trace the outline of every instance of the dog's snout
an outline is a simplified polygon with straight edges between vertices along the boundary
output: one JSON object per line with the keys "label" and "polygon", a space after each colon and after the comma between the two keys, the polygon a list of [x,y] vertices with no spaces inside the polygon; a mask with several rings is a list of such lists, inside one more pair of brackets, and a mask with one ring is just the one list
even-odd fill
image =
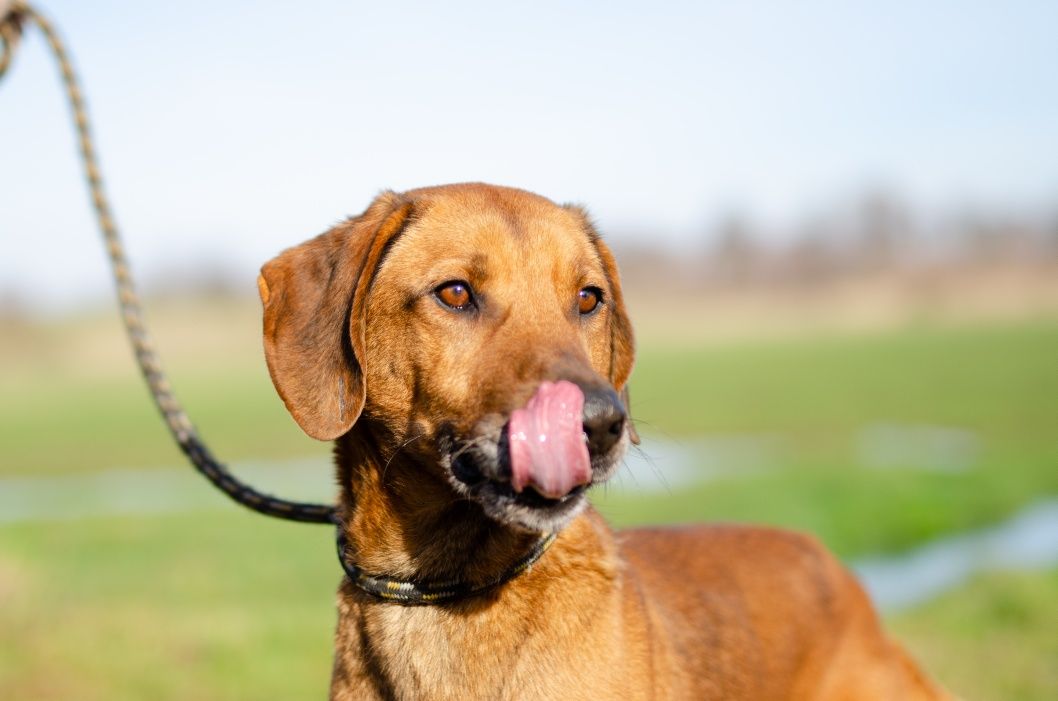
{"label": "dog's snout", "polygon": [[583,428],[587,439],[589,454],[593,457],[606,454],[620,440],[626,419],[626,413],[623,405],[615,392],[608,388],[592,389],[584,391]]}

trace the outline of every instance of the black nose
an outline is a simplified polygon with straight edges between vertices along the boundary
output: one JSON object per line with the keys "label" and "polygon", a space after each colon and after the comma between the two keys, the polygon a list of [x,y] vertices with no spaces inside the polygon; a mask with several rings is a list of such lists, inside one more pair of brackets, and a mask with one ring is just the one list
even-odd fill
{"label": "black nose", "polygon": [[584,390],[583,429],[586,436],[590,456],[594,457],[605,454],[620,440],[624,427],[626,416],[625,410],[617,394],[610,388],[594,388]]}

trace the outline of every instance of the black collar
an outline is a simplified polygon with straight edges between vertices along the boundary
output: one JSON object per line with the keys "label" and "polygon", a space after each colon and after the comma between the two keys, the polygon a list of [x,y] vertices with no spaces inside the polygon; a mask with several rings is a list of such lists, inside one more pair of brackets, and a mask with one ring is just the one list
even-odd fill
{"label": "black collar", "polygon": [[367,575],[347,557],[348,542],[340,524],[337,539],[337,552],[339,561],[345,573],[353,584],[365,592],[379,599],[407,605],[423,605],[444,603],[481,593],[507,582],[529,569],[543,554],[555,540],[557,533],[548,533],[541,536],[528,553],[509,567],[496,578],[483,584],[475,585],[460,581],[436,582],[427,583],[401,580],[379,575]]}

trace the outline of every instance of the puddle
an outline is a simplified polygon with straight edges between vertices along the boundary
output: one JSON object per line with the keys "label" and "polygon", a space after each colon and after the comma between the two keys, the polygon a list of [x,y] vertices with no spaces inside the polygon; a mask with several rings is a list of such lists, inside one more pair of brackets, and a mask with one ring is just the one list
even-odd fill
{"label": "puddle", "polygon": [[865,558],[855,561],[852,566],[878,606],[884,611],[891,612],[925,602],[961,584],[979,572],[1002,570],[1023,570],[1046,569],[1058,566],[1058,498],[1032,503],[1006,521],[992,527],[935,540],[898,556]]}
{"label": "puddle", "polygon": [[[171,513],[232,507],[230,499],[215,489],[190,467],[176,468],[117,469],[81,474],[46,477],[21,477],[0,479],[0,524],[30,521],[51,521],[115,515]],[[252,465],[237,463],[231,466],[232,471],[259,490],[296,500],[333,501],[333,480],[329,457],[265,463],[255,461]]]}
{"label": "puddle", "polygon": [[782,452],[782,438],[772,435],[746,434],[742,435],[721,435],[678,440],[666,440],[644,437],[640,446],[633,446],[626,456],[622,467],[607,486],[609,491],[641,493],[666,493],[695,484],[726,478],[735,478],[773,469],[780,465]]}
{"label": "puddle", "polygon": [[[1058,498],[1029,505],[1010,519],[996,526],[939,539],[897,556],[861,558],[851,565],[883,611],[894,611],[924,602],[955,587],[981,571],[1042,569],[1058,566]],[[87,474],[32,478],[0,478],[0,524],[63,520],[112,515],[169,513],[236,508],[188,467],[153,469],[118,469]],[[749,435],[700,438],[680,442],[646,439],[640,449],[631,451],[609,489],[642,493],[666,493],[711,480],[735,478],[777,468],[782,464],[783,451],[780,437]],[[329,456],[269,463],[235,463],[232,471],[258,489],[292,499],[321,502],[333,501],[334,488]],[[953,454],[963,455],[967,445],[963,437],[946,434],[941,443],[961,446]],[[936,435],[929,432],[927,441],[935,441]]]}
{"label": "puddle", "polygon": [[[231,507],[230,500],[208,485],[190,466],[142,469],[115,469],[75,475],[0,478],[0,524],[28,521],[48,521],[112,515],[167,513]],[[645,438],[642,445],[628,453],[624,465],[613,481],[613,489],[638,493],[666,493],[699,482],[765,469],[775,464],[777,439],[757,436],[726,436],[677,442]],[[333,471],[329,455],[312,458],[272,462],[252,461],[232,463],[232,472],[259,490],[294,500],[329,502],[334,500]]]}
{"label": "puddle", "polygon": [[873,469],[910,468],[948,472],[956,472],[968,470],[977,462],[981,449],[980,440],[974,432],[962,428],[921,425],[875,424],[866,427],[859,432],[856,443],[859,465]]}

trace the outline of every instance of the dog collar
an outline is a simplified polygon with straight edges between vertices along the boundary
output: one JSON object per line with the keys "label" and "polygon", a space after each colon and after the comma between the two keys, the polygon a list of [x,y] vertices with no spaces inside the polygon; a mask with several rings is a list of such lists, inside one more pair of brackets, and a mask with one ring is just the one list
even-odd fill
{"label": "dog collar", "polygon": [[336,545],[339,562],[351,582],[361,590],[379,599],[407,605],[423,605],[444,603],[481,593],[507,582],[526,571],[539,559],[555,540],[557,533],[548,533],[541,536],[528,553],[491,581],[475,586],[457,580],[444,582],[426,583],[400,580],[384,576],[367,574],[349,559],[347,552],[348,546],[347,540],[339,525]]}

